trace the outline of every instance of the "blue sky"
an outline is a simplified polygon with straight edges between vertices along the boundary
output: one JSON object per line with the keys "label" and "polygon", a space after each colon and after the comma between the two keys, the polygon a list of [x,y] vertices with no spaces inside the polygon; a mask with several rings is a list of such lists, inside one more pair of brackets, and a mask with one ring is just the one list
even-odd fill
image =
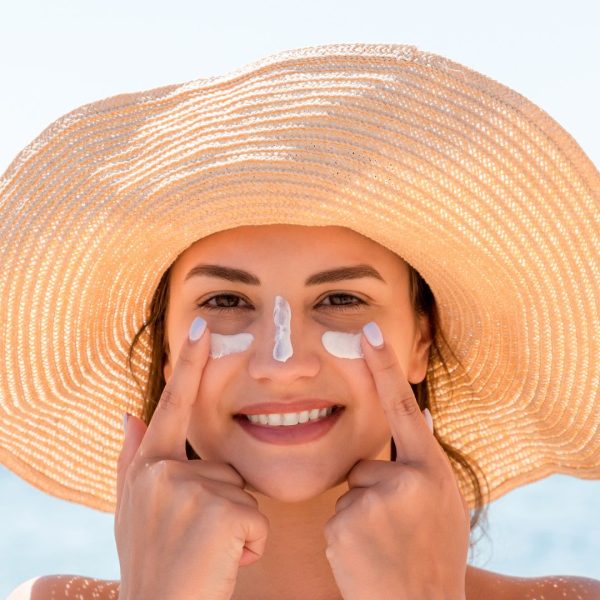
{"label": "blue sky", "polygon": [[[596,113],[600,104],[600,3],[587,0],[506,1],[501,2],[469,1],[336,0],[193,2],[189,0],[73,1],[22,0],[0,4],[0,62],[2,81],[0,100],[0,171],[4,171],[15,154],[55,118],[84,103],[119,93],[140,90],[227,72],[270,53],[295,47],[338,42],[388,42],[413,44],[421,49],[441,54],[505,83],[542,107],[572,134],[597,166],[600,161],[600,121]],[[523,575],[558,573],[600,577],[600,518],[598,514],[600,483],[557,476],[512,492],[492,506],[490,521],[495,543],[488,569]],[[112,578],[118,576],[111,517],[42,495],[0,468],[0,597],[19,581],[42,573],[65,572]]]}

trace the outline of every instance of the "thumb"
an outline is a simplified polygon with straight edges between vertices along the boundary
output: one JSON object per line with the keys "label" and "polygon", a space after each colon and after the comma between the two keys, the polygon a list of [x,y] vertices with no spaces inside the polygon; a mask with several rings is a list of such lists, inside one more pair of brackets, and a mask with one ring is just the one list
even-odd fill
{"label": "thumb", "polygon": [[126,412],[126,418],[124,422],[125,435],[123,445],[117,461],[117,502],[115,514],[118,514],[127,470],[138,450],[148,426],[141,419]]}

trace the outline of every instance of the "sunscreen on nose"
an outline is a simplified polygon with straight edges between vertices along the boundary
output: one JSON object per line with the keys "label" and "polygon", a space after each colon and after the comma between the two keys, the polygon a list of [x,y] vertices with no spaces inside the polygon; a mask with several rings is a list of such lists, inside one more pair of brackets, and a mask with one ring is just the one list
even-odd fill
{"label": "sunscreen on nose", "polygon": [[327,351],[334,356],[340,358],[355,359],[364,357],[360,344],[361,333],[349,333],[334,331],[326,331],[322,336],[322,344]]}
{"label": "sunscreen on nose", "polygon": [[220,358],[229,354],[242,352],[248,349],[254,339],[253,335],[249,333],[241,333],[233,335],[212,334],[210,336],[210,354],[211,358]]}
{"label": "sunscreen on nose", "polygon": [[292,356],[293,352],[291,341],[291,309],[289,304],[282,296],[276,296],[273,314],[274,322],[276,327],[273,354],[273,358],[281,362],[285,362]]}

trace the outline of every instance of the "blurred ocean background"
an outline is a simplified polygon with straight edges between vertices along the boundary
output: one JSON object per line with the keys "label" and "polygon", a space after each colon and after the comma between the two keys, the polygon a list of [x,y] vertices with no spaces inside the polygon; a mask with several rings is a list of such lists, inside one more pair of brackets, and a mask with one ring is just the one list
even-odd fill
{"label": "blurred ocean background", "polygon": [[[527,577],[550,575],[577,575],[600,579],[600,481],[586,481],[562,475],[555,475],[509,492],[489,506],[488,538],[481,539],[468,563],[495,572]],[[113,534],[113,515],[97,511],[51,497],[28,484],[0,466],[0,598],[5,598],[19,583],[35,576],[51,574],[74,574],[106,579],[119,579],[119,565]]]}
{"label": "blurred ocean background", "polygon": [[[600,35],[600,3],[587,0],[506,0],[501,3],[472,0],[424,0],[418,3],[401,0],[306,0],[300,3],[263,0],[203,3],[196,0],[130,0],[123,2],[116,0],[24,0],[0,3],[0,174],[18,152],[57,117],[87,102],[129,91],[136,91],[228,72],[275,51],[324,43],[372,42],[413,44],[423,50],[441,54],[505,83],[543,108],[568,131],[597,165],[600,160]],[[600,482],[556,475],[512,491],[492,504],[489,511],[489,537],[480,541],[469,563],[494,571],[530,577],[552,574],[579,575],[600,579]],[[113,516],[45,495],[0,466],[0,598],[21,581],[43,574],[78,574],[118,580],[118,562],[113,537]]]}

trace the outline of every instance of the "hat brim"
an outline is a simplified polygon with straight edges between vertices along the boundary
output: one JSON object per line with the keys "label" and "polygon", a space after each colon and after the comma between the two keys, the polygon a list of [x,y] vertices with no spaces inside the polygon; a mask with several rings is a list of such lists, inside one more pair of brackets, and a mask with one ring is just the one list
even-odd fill
{"label": "hat brim", "polygon": [[[201,237],[238,226],[278,223],[347,226],[397,253],[421,273],[437,298],[443,332],[464,370],[448,355],[449,375],[433,360],[428,373],[437,381],[432,414],[440,437],[478,463],[490,484],[485,493],[493,500],[518,485],[560,472],[586,478],[600,478],[600,412],[598,405],[598,289],[599,173],[574,140],[543,111],[516,92],[453,61],[406,46],[356,44],[306,48],[279,54],[227,75],[107,99],[78,108],[54,123],[17,156],[0,182],[0,316],[5,363],[0,372],[0,460],[19,475],[49,493],[102,510],[114,510],[117,457],[122,443],[122,412],[141,414],[142,393],[126,367],[130,341],[144,321],[152,294],[163,272],[185,248]],[[149,340],[143,337],[136,365],[142,373],[149,363]],[[473,506],[473,489],[464,488],[465,499]]]}

